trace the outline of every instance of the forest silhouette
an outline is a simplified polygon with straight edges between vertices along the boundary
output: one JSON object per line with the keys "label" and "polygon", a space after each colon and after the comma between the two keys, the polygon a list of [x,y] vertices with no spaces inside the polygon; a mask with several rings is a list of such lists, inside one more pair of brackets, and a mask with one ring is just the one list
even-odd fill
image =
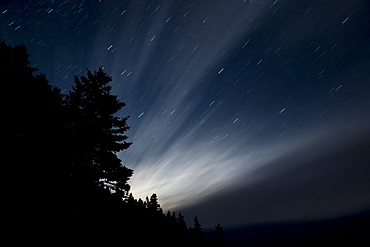
{"label": "forest silhouette", "polygon": [[130,191],[128,181],[133,174],[133,170],[122,165],[116,153],[130,147],[131,143],[125,133],[129,128],[127,124],[128,117],[119,117],[115,114],[126,105],[111,93],[110,78],[101,67],[95,72],[87,70],[87,76],[75,77],[72,89],[66,94],[62,94],[59,88],[51,86],[45,74],[36,74],[37,69],[30,65],[25,45],[10,46],[3,40],[0,44],[0,68],[2,89],[3,135],[5,149],[2,167],[3,171],[3,213],[7,215],[6,226],[7,235],[11,237],[14,244],[21,241],[52,244],[56,243],[105,245],[112,244],[141,246],[145,245],[178,246],[223,246],[222,227],[217,224],[215,236],[207,242],[202,233],[202,226],[195,215],[193,227],[188,227],[184,217],[181,213],[170,212],[164,213],[155,193],[143,200],[134,198]]}

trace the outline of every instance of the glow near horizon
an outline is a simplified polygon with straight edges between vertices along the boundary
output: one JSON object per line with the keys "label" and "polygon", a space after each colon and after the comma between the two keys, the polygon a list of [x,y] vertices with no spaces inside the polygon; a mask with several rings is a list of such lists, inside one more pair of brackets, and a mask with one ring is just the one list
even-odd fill
{"label": "glow near horizon", "polygon": [[[113,60],[113,65],[108,74],[113,75],[113,92],[121,97],[127,104],[127,115],[132,115],[128,123],[133,127],[128,133],[130,139],[133,143],[132,147],[120,154],[124,165],[134,169],[134,175],[129,182],[134,196],[143,199],[155,192],[159,197],[159,201],[164,209],[176,210],[198,202],[217,192],[237,185],[240,180],[255,179],[247,174],[283,155],[302,149],[308,140],[316,140],[327,137],[324,133],[331,128],[330,123],[316,131],[306,129],[295,133],[290,133],[287,138],[274,139],[268,142],[254,142],[256,136],[260,135],[268,129],[269,122],[274,121],[274,115],[263,124],[256,127],[240,114],[235,113],[230,118],[218,123],[216,129],[212,123],[218,118],[215,106],[223,106],[223,100],[203,102],[209,108],[202,114],[195,115],[201,99],[192,96],[192,90],[197,87],[203,75],[211,73],[221,75],[229,68],[222,65],[223,56],[237,44],[248,45],[250,38],[244,39],[265,15],[263,11],[276,4],[276,0],[262,3],[249,3],[248,8],[241,9],[239,5],[224,5],[224,9],[209,8],[200,10],[201,14],[195,15],[191,21],[185,24],[173,34],[176,38],[167,44],[165,51],[167,62],[160,64],[155,68],[149,66],[156,58],[165,26],[171,22],[171,5],[162,5],[155,13],[146,37],[140,46],[132,45],[129,41],[120,45],[126,48],[120,53],[112,53],[117,46],[114,42],[107,46],[106,53],[97,57],[95,63],[100,66],[101,61]],[[123,39],[129,37],[135,38],[135,29],[127,28],[121,35]],[[143,84],[142,75],[155,73],[158,77]],[[124,13],[127,19],[135,19],[136,12],[132,10]],[[276,114],[282,114],[289,109],[284,107],[278,110]],[[235,125],[246,126],[243,130],[234,129]],[[201,23],[202,28],[197,31],[192,30]],[[264,63],[263,59],[259,59],[255,63]],[[194,33],[194,37],[189,37],[189,33]],[[100,42],[93,49],[98,49]]]}
{"label": "glow near horizon", "polygon": [[[249,8],[241,9],[234,5],[225,5],[224,9],[211,8],[201,15],[195,15],[192,21],[177,31],[179,36],[176,40],[185,40],[175,48],[166,50],[168,57],[171,62],[156,71],[163,78],[152,83],[158,89],[154,107],[144,109],[138,114],[133,116],[132,130],[129,134],[134,144],[130,149],[122,153],[123,164],[134,169],[134,175],[129,182],[131,186],[131,191],[135,197],[143,199],[156,192],[163,209],[173,209],[187,205],[218,191],[232,184],[247,160],[253,161],[254,157],[249,154],[232,154],[239,150],[233,145],[227,149],[222,145],[216,145],[221,140],[227,140],[232,141],[229,133],[214,137],[205,136],[201,138],[199,134],[204,130],[204,123],[213,115],[218,113],[210,106],[218,104],[212,101],[206,115],[195,117],[193,114],[199,100],[188,95],[199,81],[201,76],[214,67],[220,60],[224,59],[223,55],[254,26],[245,27],[246,17],[253,14],[255,22],[264,15],[262,13],[267,4],[251,4]],[[171,12],[169,6],[164,6],[159,9],[157,18],[152,22],[151,34],[136,57],[131,54],[126,54],[131,67],[135,69],[125,87],[129,88],[139,82],[141,74],[146,73],[148,60],[152,59],[162,30],[157,27],[167,23]],[[195,23],[202,23],[204,30],[208,30],[206,34],[198,33],[195,40],[188,37],[196,25]],[[119,81],[122,76],[122,71],[119,76],[116,68],[116,75],[113,71],[113,79]],[[121,59],[117,56],[113,64],[122,64]],[[214,28],[228,21],[228,25],[222,28]],[[183,129],[183,124],[190,121],[191,125]],[[251,164],[242,170],[252,169],[253,165]],[[216,71],[219,75],[225,68],[221,68]],[[235,124],[235,120],[224,125]],[[123,33],[124,37],[132,34]]]}

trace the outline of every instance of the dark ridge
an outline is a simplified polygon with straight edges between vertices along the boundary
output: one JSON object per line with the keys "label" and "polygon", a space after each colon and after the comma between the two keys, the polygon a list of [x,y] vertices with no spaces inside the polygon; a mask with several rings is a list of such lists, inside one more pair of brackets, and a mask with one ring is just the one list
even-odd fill
{"label": "dark ridge", "polygon": [[281,223],[254,225],[232,228],[224,230],[224,235],[230,246],[334,246],[338,245],[343,246],[366,246],[370,244],[370,240],[368,237],[370,233],[370,211],[365,211],[360,213],[344,217],[316,221],[297,223]]}

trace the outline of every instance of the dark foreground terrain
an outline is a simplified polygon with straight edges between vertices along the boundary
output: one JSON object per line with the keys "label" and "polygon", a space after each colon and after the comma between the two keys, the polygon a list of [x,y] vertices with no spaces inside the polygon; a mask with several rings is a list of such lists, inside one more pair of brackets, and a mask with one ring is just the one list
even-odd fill
{"label": "dark foreground terrain", "polygon": [[370,246],[370,211],[342,218],[325,220],[303,223],[289,223],[258,225],[249,226],[234,228],[224,228],[224,236],[229,246],[319,246],[335,246],[340,244],[340,246]]}

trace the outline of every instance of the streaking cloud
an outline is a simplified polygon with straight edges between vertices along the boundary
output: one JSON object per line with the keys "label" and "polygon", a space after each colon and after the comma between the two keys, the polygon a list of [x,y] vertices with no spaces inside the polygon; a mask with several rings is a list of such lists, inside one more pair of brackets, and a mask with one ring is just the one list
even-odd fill
{"label": "streaking cloud", "polygon": [[[259,185],[254,188],[264,188],[269,181],[266,177],[273,177],[273,184],[278,184],[281,172],[288,166],[296,166],[292,184],[300,186],[300,177],[307,178],[291,159],[309,159],[313,162],[322,160],[313,156],[328,152],[337,145],[335,137],[340,136],[339,144],[346,145],[347,140],[365,133],[369,120],[369,56],[367,33],[369,29],[367,1],[348,1],[320,4],[314,1],[243,0],[229,1],[216,0],[208,1],[80,1],[31,1],[26,5],[12,1],[1,1],[3,23],[2,37],[14,44],[24,43],[29,49],[31,64],[47,74],[50,81],[64,92],[70,89],[74,75],[84,75],[86,68],[93,70],[101,66],[113,77],[112,90],[127,105],[119,115],[130,116],[129,123],[131,130],[127,133],[134,145],[120,154],[124,164],[135,170],[131,182],[134,197],[144,197],[156,192],[164,209],[180,209],[193,204],[200,205],[225,192],[235,191],[237,187],[254,182]],[[248,186],[245,203],[250,195],[254,194],[258,204],[249,203],[250,210],[262,209],[254,221],[277,218],[267,214],[271,202],[278,203],[288,213],[298,208],[290,194],[282,190],[283,199],[270,200],[271,191],[261,197]],[[303,212],[316,200],[315,194],[317,190],[315,178],[322,176],[321,164],[311,171],[311,164],[306,164],[305,169],[314,175],[310,181],[312,200],[303,200],[307,205]],[[347,190],[357,207],[364,204],[360,194],[368,195],[366,190],[357,194],[351,192],[368,183],[364,182]],[[354,184],[361,173],[354,170],[347,184]],[[315,213],[326,216],[332,208],[318,208]],[[230,198],[232,208],[240,208],[237,200]],[[332,199],[332,205],[344,199],[339,196]],[[228,214],[240,219],[234,209]],[[334,169],[336,162],[324,160]],[[334,155],[322,155],[336,161]],[[285,201],[294,203],[285,208]],[[326,176],[320,182],[325,187]],[[327,201],[325,194],[322,201]]]}
{"label": "streaking cloud", "polygon": [[[115,53],[105,53],[98,57],[99,63],[114,59],[109,73],[113,75],[114,89],[128,105],[128,114],[132,116],[130,122],[132,129],[129,134],[135,145],[121,155],[125,165],[133,168],[135,173],[131,181],[133,196],[143,198],[153,193],[158,193],[162,206],[166,209],[176,209],[198,202],[219,191],[238,184],[240,179],[252,179],[247,174],[282,155],[286,155],[304,147],[311,138],[318,139],[327,137],[326,133],[332,124],[327,123],[325,128],[321,127],[318,134],[312,135],[313,121],[309,121],[297,132],[294,125],[300,121],[292,117],[292,111],[307,111],[298,107],[294,101],[278,105],[261,103],[242,106],[251,97],[269,98],[268,94],[274,91],[275,85],[271,82],[271,88],[265,88],[255,84],[254,80],[265,73],[257,69],[269,63],[262,55],[254,57],[255,75],[243,80],[237,73],[233,79],[237,83],[250,86],[241,95],[235,91],[228,92],[230,74],[233,74],[234,65],[230,62],[228,54],[238,47],[244,50],[256,48],[256,43],[253,43],[254,28],[268,19],[266,10],[278,6],[278,1],[253,2],[229,4],[213,3],[202,4],[192,3],[173,15],[177,6],[167,3],[148,7],[145,3],[137,2],[130,6],[130,10],[125,12],[125,19],[120,23],[128,27],[120,34],[121,44],[107,47],[118,47]],[[151,15],[142,15],[142,20],[138,20],[138,13],[151,10]],[[280,130],[285,126],[294,126],[289,129]],[[116,45],[117,40],[106,40]],[[127,20],[136,20],[127,26]],[[252,60],[245,60],[246,67]],[[277,51],[281,52],[284,48],[279,47]]]}
{"label": "streaking cloud", "polygon": [[[131,120],[132,130],[130,134],[134,143],[131,149],[122,155],[125,164],[135,169],[135,174],[131,181],[133,194],[138,197],[144,197],[154,192],[159,194],[164,207],[176,207],[215,192],[231,183],[236,169],[240,168],[241,164],[240,154],[233,154],[233,149],[219,151],[215,143],[227,138],[229,133],[218,134],[213,132],[211,137],[207,132],[210,125],[206,122],[212,121],[212,115],[217,115],[216,109],[207,109],[199,114],[199,110],[203,107],[198,94],[204,76],[209,73],[220,74],[225,68],[214,70],[225,58],[225,54],[241,39],[252,30],[252,23],[263,17],[263,10],[268,5],[259,3],[248,4],[242,3],[234,5],[225,4],[223,8],[218,8],[210,3],[207,8],[193,4],[192,8],[177,17],[179,19],[187,15],[192,15],[189,22],[185,22],[182,26],[171,26],[173,9],[178,6],[166,4],[161,6],[153,15],[151,27],[145,31],[151,34],[144,40],[141,46],[131,44],[132,38],[139,38],[141,22],[136,23],[136,27],[123,32],[122,36],[131,38],[121,45],[126,48],[114,56],[114,65],[113,76],[116,90],[121,92],[130,91],[125,99],[131,109],[142,110],[134,115],[138,117]],[[143,6],[139,3],[124,14],[130,19],[130,14],[135,15]],[[132,71],[132,76],[125,78],[121,71]],[[223,104],[213,100],[208,106]],[[159,58],[155,56],[159,51],[166,55]],[[201,25],[201,30],[194,31],[194,26]],[[151,101],[139,100],[145,97]],[[200,8],[196,14],[193,10]],[[252,16],[253,20],[245,21]],[[99,61],[106,59],[100,57]]]}

